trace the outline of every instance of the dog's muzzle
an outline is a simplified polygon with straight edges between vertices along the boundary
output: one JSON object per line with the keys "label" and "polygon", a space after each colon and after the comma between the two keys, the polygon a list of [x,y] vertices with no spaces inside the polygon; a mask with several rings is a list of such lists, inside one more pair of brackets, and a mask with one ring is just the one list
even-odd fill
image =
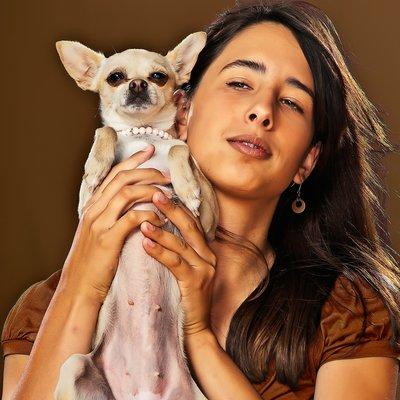
{"label": "dog's muzzle", "polygon": [[145,80],[139,79],[135,79],[130,81],[127,96],[126,105],[141,106],[145,104],[151,103],[150,98],[148,94],[147,87],[148,89],[148,84]]}

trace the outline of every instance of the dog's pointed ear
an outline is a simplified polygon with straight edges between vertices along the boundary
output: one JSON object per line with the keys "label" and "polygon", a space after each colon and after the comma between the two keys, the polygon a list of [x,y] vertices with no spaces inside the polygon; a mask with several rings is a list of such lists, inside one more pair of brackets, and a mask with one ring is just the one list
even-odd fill
{"label": "dog's pointed ear", "polygon": [[200,31],[189,35],[178,44],[174,49],[169,51],[165,56],[172,66],[176,73],[177,79],[176,85],[181,85],[189,80],[191,71],[197,60],[199,54],[206,44],[207,36],[206,32]]}
{"label": "dog's pointed ear", "polygon": [[80,43],[75,41],[58,41],[56,44],[56,49],[65,68],[68,73],[76,82],[78,86],[85,90],[98,91],[98,85],[97,78],[100,66],[105,57],[102,53],[94,51]]}

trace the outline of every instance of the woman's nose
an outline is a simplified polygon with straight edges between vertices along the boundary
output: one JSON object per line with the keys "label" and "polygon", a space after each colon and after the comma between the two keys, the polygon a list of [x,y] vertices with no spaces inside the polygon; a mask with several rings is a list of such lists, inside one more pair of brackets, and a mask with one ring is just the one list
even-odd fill
{"label": "woman's nose", "polygon": [[246,122],[254,123],[262,125],[265,128],[271,129],[273,125],[273,107],[271,103],[264,98],[262,102],[261,101],[254,105],[246,114]]}

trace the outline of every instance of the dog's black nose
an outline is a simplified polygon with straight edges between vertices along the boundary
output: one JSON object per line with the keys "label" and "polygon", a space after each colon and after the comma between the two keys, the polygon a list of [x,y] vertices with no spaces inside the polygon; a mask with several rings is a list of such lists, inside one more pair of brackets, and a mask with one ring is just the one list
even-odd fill
{"label": "dog's black nose", "polygon": [[132,92],[136,92],[138,93],[146,90],[148,86],[147,82],[144,80],[138,79],[136,80],[132,80],[129,84],[129,90]]}

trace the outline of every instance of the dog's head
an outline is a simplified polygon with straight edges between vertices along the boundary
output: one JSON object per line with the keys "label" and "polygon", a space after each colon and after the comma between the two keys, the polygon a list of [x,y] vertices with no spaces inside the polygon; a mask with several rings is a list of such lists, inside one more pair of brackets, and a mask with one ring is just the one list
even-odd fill
{"label": "dog's head", "polygon": [[110,126],[136,125],[141,123],[156,124],[160,121],[157,116],[163,121],[172,121],[176,111],[173,94],[177,87],[189,80],[191,71],[197,59],[198,55],[206,43],[206,32],[197,32],[189,35],[173,49],[164,56],[160,54],[142,49],[129,49],[106,58],[101,52],[94,51],[78,42],[72,41],[60,41],[56,42],[56,48],[63,64],[69,74],[83,90],[90,90],[99,93],[102,118],[105,123]]}

